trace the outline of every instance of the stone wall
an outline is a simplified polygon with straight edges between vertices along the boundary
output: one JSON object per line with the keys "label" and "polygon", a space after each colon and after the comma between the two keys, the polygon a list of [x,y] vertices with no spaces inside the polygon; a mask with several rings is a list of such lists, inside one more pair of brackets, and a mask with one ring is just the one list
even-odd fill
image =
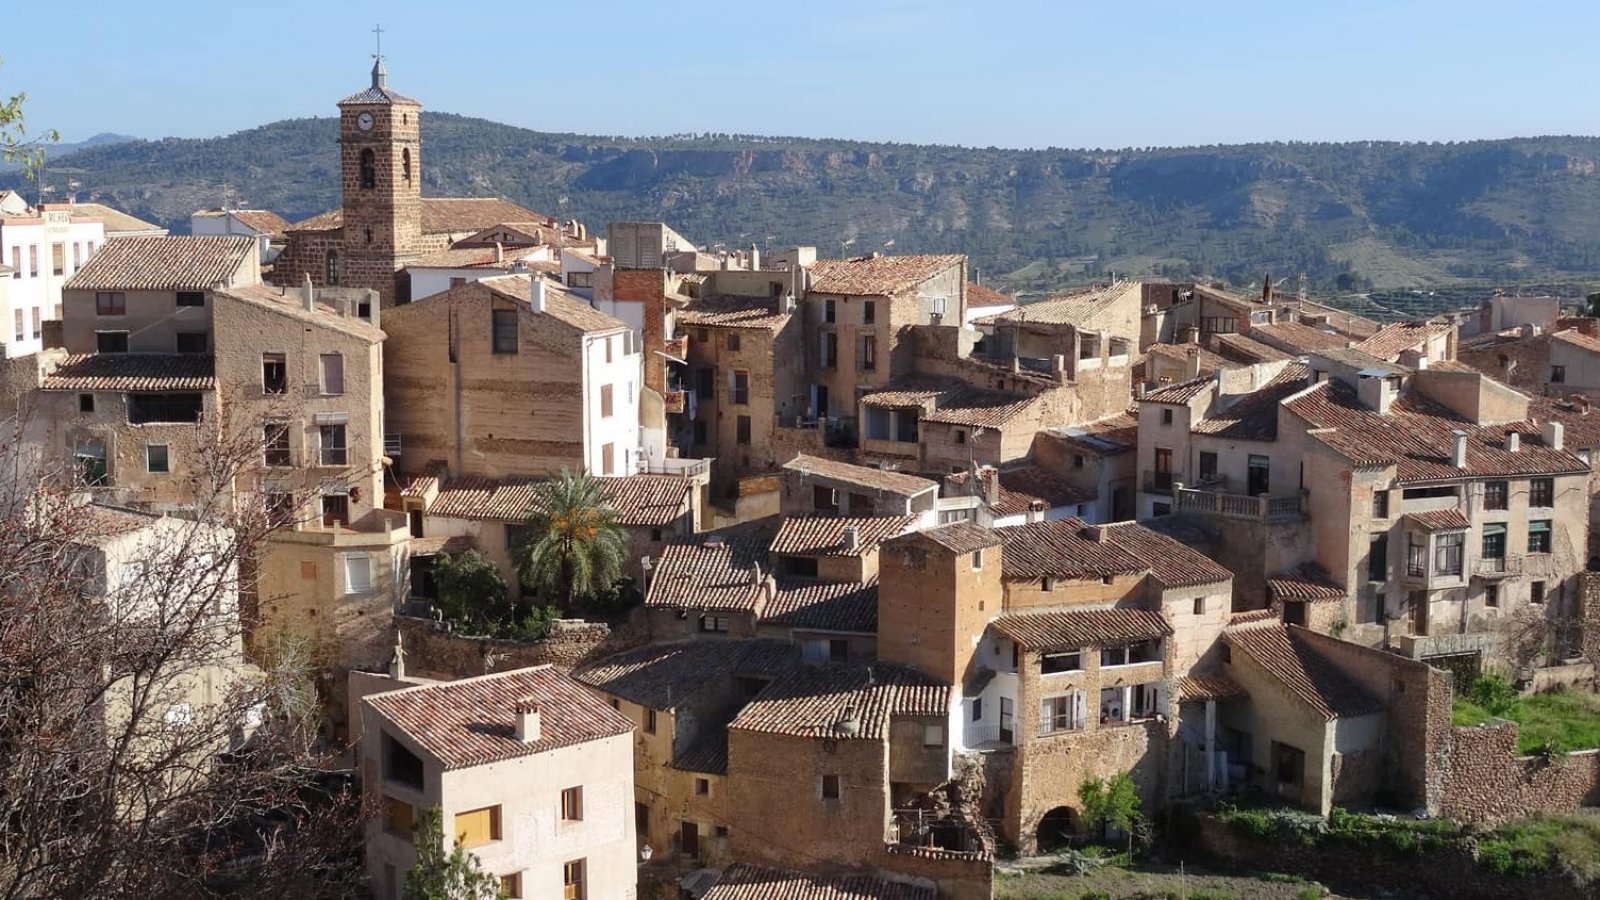
{"label": "stone wall", "polygon": [[614,633],[607,624],[577,620],[557,620],[548,638],[535,643],[451,634],[437,623],[424,619],[396,615],[394,619],[395,628],[403,636],[407,671],[421,676],[454,679],[547,664],[567,672],[580,664],[626,649],[639,641],[631,636],[632,629],[625,627]]}
{"label": "stone wall", "polygon": [[1579,598],[1577,609],[1580,626],[1580,643],[1582,656],[1595,666],[1600,667],[1600,572],[1584,572],[1579,574],[1576,588]]}
{"label": "stone wall", "polygon": [[1549,759],[1517,755],[1518,724],[1503,721],[1481,726],[1452,728],[1448,768],[1442,781],[1441,814],[1478,825],[1491,825],[1541,812],[1568,812],[1583,807],[1600,805],[1600,751],[1589,750]]}
{"label": "stone wall", "polygon": [[993,854],[981,852],[964,852],[885,844],[879,874],[892,880],[921,882],[932,881],[937,885],[939,900],[989,900],[993,895]]}

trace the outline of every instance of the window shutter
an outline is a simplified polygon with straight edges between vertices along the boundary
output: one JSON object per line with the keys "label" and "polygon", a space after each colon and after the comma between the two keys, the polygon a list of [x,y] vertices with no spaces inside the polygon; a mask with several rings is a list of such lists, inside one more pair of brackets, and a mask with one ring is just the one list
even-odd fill
{"label": "window shutter", "polygon": [[857,339],[856,354],[856,360],[855,367],[857,371],[865,371],[865,356],[866,338],[862,337]]}
{"label": "window shutter", "polygon": [[1073,693],[1073,705],[1074,709],[1072,727],[1075,729],[1083,727],[1086,721],[1085,710],[1085,695],[1082,691]]}
{"label": "window shutter", "polygon": [[727,371],[727,394],[729,402],[733,402],[735,391],[735,371],[731,369]]}
{"label": "window shutter", "polygon": [[1039,734],[1043,735],[1049,733],[1051,729],[1051,704],[1050,700],[1040,700],[1039,713]]}

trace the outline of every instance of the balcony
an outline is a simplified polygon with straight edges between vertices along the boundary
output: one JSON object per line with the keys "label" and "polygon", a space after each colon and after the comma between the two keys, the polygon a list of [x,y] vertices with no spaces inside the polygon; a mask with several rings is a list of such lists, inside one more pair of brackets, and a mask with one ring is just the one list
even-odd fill
{"label": "balcony", "polygon": [[1474,577],[1489,579],[1505,578],[1517,576],[1523,573],[1523,558],[1519,556],[1506,556],[1502,557],[1482,557],[1475,560],[1472,566],[1472,573]]}
{"label": "balcony", "polygon": [[675,390],[677,391],[667,391],[662,394],[664,411],[669,414],[683,414],[687,408],[687,391]]}
{"label": "balcony", "polygon": [[1412,659],[1426,659],[1435,657],[1477,654],[1493,655],[1498,643],[1498,636],[1493,633],[1458,633],[1433,636],[1405,635],[1397,639],[1401,654]]}
{"label": "balcony", "polygon": [[689,478],[709,477],[711,459],[696,459],[671,457],[651,459],[641,456],[637,465],[639,474],[661,474]]}
{"label": "balcony", "polygon": [[1179,484],[1174,486],[1175,512],[1188,512],[1239,520],[1275,523],[1298,521],[1306,516],[1306,496],[1304,492],[1279,496],[1265,495],[1252,496],[1192,489]]}
{"label": "balcony", "polygon": [[688,351],[688,337],[684,336],[665,340],[663,344],[662,353],[676,360],[686,360]]}
{"label": "balcony", "polygon": [[1143,490],[1148,493],[1172,495],[1175,475],[1169,472],[1145,471],[1143,479]]}

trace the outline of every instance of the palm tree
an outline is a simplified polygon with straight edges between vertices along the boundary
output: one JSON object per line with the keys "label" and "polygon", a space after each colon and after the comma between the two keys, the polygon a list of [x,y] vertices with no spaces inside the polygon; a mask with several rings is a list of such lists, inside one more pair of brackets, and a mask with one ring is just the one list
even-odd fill
{"label": "palm tree", "polygon": [[601,481],[586,472],[573,473],[564,469],[559,476],[541,485],[538,504],[525,522],[529,539],[519,547],[512,549],[523,585],[552,600],[563,597],[571,604],[578,604],[607,592],[621,579],[626,550],[625,536],[613,509],[605,503]]}

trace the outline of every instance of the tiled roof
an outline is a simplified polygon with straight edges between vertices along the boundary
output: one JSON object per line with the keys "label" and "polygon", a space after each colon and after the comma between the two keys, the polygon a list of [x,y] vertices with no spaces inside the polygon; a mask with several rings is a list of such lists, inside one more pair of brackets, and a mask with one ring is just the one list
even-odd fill
{"label": "tiled roof", "polygon": [[1551,397],[1535,396],[1530,398],[1529,416],[1540,421],[1557,421],[1563,424],[1565,445],[1576,448],[1594,450],[1600,447],[1600,411],[1596,411],[1592,403],[1586,404],[1584,398],[1577,397],[1570,400]]}
{"label": "tiled roof", "polygon": [[575,671],[573,677],[580,683],[640,705],[660,710],[671,710],[704,688],[721,689],[716,680],[726,677],[744,676],[770,678],[799,663],[799,648],[786,641],[757,640],[753,641],[693,640],[675,643],[651,645],[609,657]]}
{"label": "tiled roof", "polygon": [[666,547],[650,583],[645,602],[647,606],[724,611],[755,611],[765,598],[765,573],[757,570],[766,560],[768,535],[758,529],[741,529],[727,533],[704,536],[694,543],[673,544]]}
{"label": "tiled roof", "polygon": [[1238,364],[1198,345],[1190,344],[1158,344],[1150,345],[1146,352],[1147,356],[1158,356],[1177,363],[1186,363],[1191,356],[1197,358],[1201,375],[1213,373],[1223,369],[1239,367]]}
{"label": "tiled roof", "polygon": [[1395,362],[1402,352],[1415,348],[1441,333],[1447,333],[1455,329],[1455,325],[1445,322],[1396,322],[1382,327],[1377,333],[1352,348],[1390,362]]}
{"label": "tiled roof", "polygon": [[909,498],[938,486],[934,481],[908,474],[801,454],[782,466],[788,471],[842,482],[874,491],[879,491]]}
{"label": "tiled roof", "polygon": [[1212,349],[1221,356],[1246,364],[1277,361],[1292,358],[1289,353],[1241,334],[1219,334],[1211,334],[1208,339],[1212,345]]}
{"label": "tiled roof", "polygon": [[1274,626],[1258,628],[1226,631],[1223,638],[1230,646],[1248,654],[1271,676],[1313,710],[1327,718],[1357,716],[1382,711],[1385,706],[1383,700],[1339,671],[1337,667],[1309,647],[1304,640],[1294,636],[1288,627]]}
{"label": "tiled roof", "polygon": [[[508,477],[499,479],[477,476],[447,479],[428,511],[429,515],[450,518],[497,521],[521,521],[540,506],[541,487],[548,479],[533,477]],[[692,480],[671,476],[639,474],[629,476],[599,477],[604,501],[617,513],[618,523],[625,526],[662,526],[674,522],[686,511],[690,493],[695,488]]]}
{"label": "tiled roof", "polygon": [[289,222],[271,211],[258,209],[209,209],[195,212],[193,217],[204,218],[222,218],[230,216],[260,234],[271,235],[282,234],[291,227]]}
{"label": "tiled roof", "polygon": [[301,289],[262,284],[255,284],[216,290],[214,294],[236,299],[242,302],[321,327],[332,329],[374,343],[384,340],[386,336],[382,330],[365,319],[343,315],[341,310],[330,303],[322,290],[314,290],[316,310],[306,310]]}
{"label": "tiled roof", "polygon": [[1279,621],[1279,611],[1269,608],[1230,613],[1227,627],[1232,628],[1236,626],[1251,627],[1256,627],[1263,623]]}
{"label": "tiled roof", "polygon": [[1201,394],[1211,389],[1215,381],[1215,375],[1206,375],[1191,380],[1161,387],[1136,398],[1141,402],[1147,402],[1167,404],[1186,404]]}
{"label": "tiled roof", "polygon": [[168,391],[208,391],[216,388],[212,355],[190,354],[77,354],[67,357],[42,379],[41,387],[45,390],[78,391],[120,391],[143,392]]}
{"label": "tiled roof", "polygon": [[1042,612],[1005,614],[992,621],[992,627],[1027,649],[1038,650],[1057,650],[1099,646],[1111,646],[1170,636],[1174,632],[1160,612],[1141,609],[1099,609],[1070,611],[1056,610]]}
{"label": "tiled roof", "polygon": [[1553,334],[1552,338],[1593,353],[1600,353],[1600,341],[1595,338],[1575,329],[1566,329]]}
{"label": "tiled roof", "polygon": [[[1007,580],[1029,580],[1047,576],[1079,579],[1148,572],[1169,587],[1217,583],[1232,578],[1230,571],[1172,538],[1137,524],[1090,526],[1075,517],[996,529],[1004,544],[1004,575]],[[1101,542],[1094,539],[1095,530],[1102,528],[1107,538]]]}
{"label": "tiled roof", "polygon": [[1358,340],[1369,337],[1377,332],[1380,326],[1377,322],[1347,311],[1308,300],[1297,301],[1301,316],[1326,316],[1328,326],[1343,334],[1348,335]]}
{"label": "tiled roof", "polygon": [[1082,326],[1120,300],[1127,298],[1136,310],[1139,306],[1142,287],[1139,282],[1119,281],[1111,285],[1070,293],[1053,295],[1036,302],[1022,305],[1013,310],[989,315],[976,321],[982,324],[1020,325],[1031,323]]}
{"label": "tiled roof", "polygon": [[1233,440],[1260,441],[1274,441],[1277,437],[1279,404],[1285,399],[1307,388],[1308,368],[1300,363],[1290,363],[1259,389],[1237,397],[1220,409],[1214,406],[1210,413],[1192,424],[1192,431]]}
{"label": "tiled roof", "polygon": [[1267,584],[1270,596],[1277,599],[1299,601],[1342,600],[1345,596],[1345,590],[1334,582],[1330,574],[1316,563],[1305,563],[1290,570],[1267,576]]}
{"label": "tiled roof", "polygon": [[204,290],[230,281],[246,260],[257,253],[256,240],[247,236],[129,236],[109,239],[63,287],[67,290]]}
{"label": "tiled roof", "polygon": [[[1589,467],[1573,454],[1545,447],[1536,427],[1528,423],[1479,427],[1412,391],[1403,392],[1384,416],[1361,405],[1354,389],[1339,379],[1330,379],[1284,403],[1284,408],[1304,420],[1311,429],[1324,429],[1314,436],[1361,468],[1395,467],[1398,480],[1403,483],[1463,478],[1588,472]],[[1466,469],[1452,465],[1456,429],[1468,433]],[[1520,450],[1512,452],[1505,449],[1505,435],[1512,430],[1522,434]]]}
{"label": "tiled roof", "polygon": [[[451,234],[476,232],[503,222],[539,219],[539,215],[507,200],[496,198],[422,198],[420,215],[422,232],[426,234]],[[336,230],[342,227],[342,209],[333,209],[293,224],[288,231],[319,231]]]}
{"label": "tiled roof", "polygon": [[1225,675],[1190,675],[1179,678],[1179,702],[1196,702],[1208,700],[1219,700],[1249,696],[1248,692],[1234,680]]}
{"label": "tiled roof", "polygon": [[784,579],[779,582],[777,592],[763,614],[763,623],[800,630],[832,631],[856,633],[875,633],[877,629],[877,610],[878,588],[876,580],[865,582],[828,583],[805,579]]}
{"label": "tiled roof", "polygon": [[953,380],[915,380],[904,385],[865,395],[861,400],[867,406],[898,409],[915,407],[925,409],[928,403],[934,403],[934,409],[921,415],[921,420],[936,423],[991,428],[1000,428],[1034,404],[1036,399],[1024,395],[981,388]]}
{"label": "tiled roof", "polygon": [[[586,333],[597,333],[628,328],[626,323],[593,307],[556,282],[545,279],[546,302],[543,314]],[[514,274],[487,278],[476,283],[505,298],[531,305],[532,295],[532,279],[544,276]]]}
{"label": "tiled roof", "polygon": [[780,307],[780,301],[772,299],[730,296],[717,296],[694,300],[676,315],[679,325],[702,326],[713,326],[770,330],[780,327],[790,319],[791,313],[783,312]]}
{"label": "tiled roof", "polygon": [[[1002,517],[1022,514],[1034,510],[1049,510],[1091,502],[1097,497],[1094,491],[1076,486],[1061,476],[1040,466],[1030,464],[1001,470],[985,467],[982,471],[982,478],[985,484],[998,476],[999,488],[997,501],[991,508],[994,514]],[[971,472],[961,472],[946,476],[946,483],[962,493],[970,493]]]}
{"label": "tiled roof", "polygon": [[[843,557],[860,556],[876,548],[880,542],[905,531],[916,521],[916,516],[845,517],[819,514],[785,517],[770,547],[770,552],[777,555],[819,557],[824,556]],[[857,541],[854,549],[846,547],[845,536],[851,526],[857,530]]]}
{"label": "tiled roof", "polygon": [[419,105],[418,101],[400,94],[386,87],[372,86],[348,96],[339,101],[339,105],[350,104],[363,104],[398,103]]}
{"label": "tiled roof", "polygon": [[981,527],[966,520],[934,528],[912,532],[908,535],[902,536],[901,540],[928,540],[956,554],[973,552],[1002,544],[1002,539],[998,530]]}
{"label": "tiled roof", "polygon": [[1405,522],[1427,532],[1446,530],[1463,530],[1471,527],[1467,517],[1459,509],[1451,508],[1408,513],[1402,518]]}
{"label": "tiled roof", "polygon": [[936,888],[894,881],[868,875],[814,875],[766,868],[744,863],[736,863],[725,870],[707,892],[702,896],[702,900],[936,900]]}
{"label": "tiled roof", "polygon": [[132,215],[104,204],[88,202],[73,204],[72,211],[74,216],[85,216],[100,219],[103,224],[105,233],[108,238],[124,235],[164,235],[167,230],[159,225],[140,219]]}
{"label": "tiled roof", "polygon": [[[550,666],[546,665],[397,690],[367,697],[364,701],[441,763],[443,769],[454,770],[506,760],[631,732],[634,723]],[[515,736],[516,704],[528,698],[539,706],[540,739],[524,743]]]}
{"label": "tiled roof", "polygon": [[[407,269],[426,268],[459,269],[464,268],[480,268],[510,271],[516,262],[526,256],[539,252],[539,248],[508,249],[497,252],[494,247],[471,247],[467,248],[449,248],[433,252],[406,263]],[[559,264],[555,263],[555,270],[559,272]]]}
{"label": "tiled roof", "polygon": [[672,760],[671,767],[683,771],[708,774],[725,775],[727,770],[728,752],[727,734],[724,728],[717,727],[703,728],[699,737],[689,746]]}
{"label": "tiled roof", "polygon": [[1253,325],[1249,331],[1250,337],[1296,355],[1302,355],[1319,350],[1346,347],[1351,342],[1345,337],[1296,322],[1282,322],[1262,325]]}
{"label": "tiled roof", "polygon": [[1118,454],[1137,449],[1138,419],[1136,411],[1127,411],[1089,424],[1054,428],[1048,431],[1049,435],[1093,456],[1105,456]]}
{"label": "tiled roof", "polygon": [[1191,288],[1196,296],[1219,301],[1239,308],[1242,311],[1266,306],[1260,295],[1246,294],[1231,290],[1206,284],[1196,284]]}
{"label": "tiled roof", "polygon": [[829,294],[887,296],[909,289],[951,267],[966,262],[964,255],[885,255],[833,260],[829,259],[817,260],[809,269],[813,277],[810,291]]}
{"label": "tiled roof", "polygon": [[[884,739],[892,716],[949,716],[950,687],[909,668],[880,663],[867,666],[799,666],[784,672],[743,708],[728,727],[732,730],[835,739]],[[852,730],[843,724],[853,716],[856,727]]]}
{"label": "tiled roof", "polygon": [[1012,307],[1017,304],[1016,298],[970,281],[967,285],[967,300],[969,309],[976,308],[985,308],[1001,306]]}

